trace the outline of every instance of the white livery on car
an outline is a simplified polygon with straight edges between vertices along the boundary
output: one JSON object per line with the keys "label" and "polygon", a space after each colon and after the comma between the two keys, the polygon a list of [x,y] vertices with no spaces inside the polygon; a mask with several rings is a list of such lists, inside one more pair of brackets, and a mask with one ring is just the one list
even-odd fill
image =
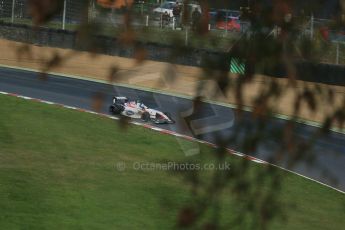
{"label": "white livery on car", "polygon": [[166,112],[162,112],[158,110],[149,108],[138,100],[136,101],[130,101],[125,97],[113,97],[113,100],[112,105],[109,106],[109,110],[111,114],[117,115],[121,115],[137,119],[140,119],[146,122],[150,121],[156,124],[171,124],[175,123],[173,119],[171,118],[170,114]]}

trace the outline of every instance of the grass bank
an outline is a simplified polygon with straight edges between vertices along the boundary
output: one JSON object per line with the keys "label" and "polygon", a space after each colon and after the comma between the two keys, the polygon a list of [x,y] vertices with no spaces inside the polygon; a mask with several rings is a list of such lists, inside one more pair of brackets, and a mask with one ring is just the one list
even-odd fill
{"label": "grass bank", "polygon": [[[162,135],[140,127],[129,127],[126,132],[119,127],[119,122],[105,118],[38,103],[1,95],[0,102],[0,205],[1,212],[0,225],[2,229],[96,229],[167,229],[175,227],[178,210],[193,198],[189,191],[190,186],[184,181],[181,175],[165,171],[149,170],[134,170],[133,165],[137,162],[146,162],[187,161],[184,153],[180,150],[174,137]],[[337,192],[305,179],[276,169],[270,169],[280,174],[282,179],[281,191],[278,199],[286,206],[281,206],[287,220],[277,219],[271,225],[271,229],[341,229],[344,223],[345,196]],[[224,224],[229,223],[245,201],[234,198],[229,189],[219,196],[222,200],[221,219]],[[201,154],[194,157],[203,162],[212,162],[213,149],[201,145]],[[265,166],[249,163],[251,175],[258,175],[263,172]],[[243,162],[238,158],[229,156],[227,160],[234,170]],[[263,192],[268,189],[266,183],[253,181]],[[203,172],[203,176],[207,179],[210,172]],[[126,167],[118,169],[119,164]],[[186,145],[191,143],[183,141]],[[233,225],[231,229],[237,229]]]}

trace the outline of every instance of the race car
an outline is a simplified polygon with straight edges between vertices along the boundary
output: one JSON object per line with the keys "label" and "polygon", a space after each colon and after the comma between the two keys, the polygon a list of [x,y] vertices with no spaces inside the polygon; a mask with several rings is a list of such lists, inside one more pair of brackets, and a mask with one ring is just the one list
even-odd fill
{"label": "race car", "polygon": [[113,100],[112,105],[109,106],[109,110],[111,114],[117,115],[121,115],[137,119],[140,119],[146,122],[150,121],[156,124],[172,124],[176,122],[171,118],[170,114],[166,112],[162,112],[154,109],[149,108],[142,103],[138,100],[134,101],[130,101],[125,97],[113,97]]}

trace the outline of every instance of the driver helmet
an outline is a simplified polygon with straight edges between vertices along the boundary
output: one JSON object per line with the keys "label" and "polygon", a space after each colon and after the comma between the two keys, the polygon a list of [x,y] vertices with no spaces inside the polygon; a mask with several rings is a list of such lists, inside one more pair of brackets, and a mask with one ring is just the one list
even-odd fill
{"label": "driver helmet", "polygon": [[139,100],[136,100],[137,107],[142,108],[140,109],[145,109],[145,105]]}

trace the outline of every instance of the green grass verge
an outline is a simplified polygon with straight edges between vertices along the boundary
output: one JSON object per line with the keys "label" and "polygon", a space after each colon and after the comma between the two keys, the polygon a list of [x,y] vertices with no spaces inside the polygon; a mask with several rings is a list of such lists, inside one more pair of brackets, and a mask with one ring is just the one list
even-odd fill
{"label": "green grass verge", "polygon": [[[174,227],[179,209],[192,199],[188,185],[181,175],[176,175],[170,172],[138,171],[129,168],[121,172],[117,171],[114,166],[120,161],[129,166],[136,162],[182,161],[188,159],[178,147],[176,139],[171,136],[160,135],[156,132],[139,127],[131,126],[125,131],[119,127],[119,122],[97,116],[6,96],[0,95],[0,223],[1,229],[167,229]],[[345,195],[305,179],[274,168],[283,178],[279,200],[286,205],[281,207],[284,211],[287,220],[277,219],[271,225],[271,229],[342,229],[345,216]],[[221,197],[223,203],[221,211],[222,222],[227,223],[242,205],[243,200],[235,200],[227,189]],[[201,145],[202,154],[195,157],[208,161],[212,155],[212,149]],[[249,163],[252,174],[257,175],[264,170],[265,166]],[[234,169],[243,161],[238,158],[229,156],[228,160]],[[267,184],[253,180],[262,192],[268,189]],[[203,174],[207,180],[209,172]],[[187,145],[192,143],[183,141]]]}

